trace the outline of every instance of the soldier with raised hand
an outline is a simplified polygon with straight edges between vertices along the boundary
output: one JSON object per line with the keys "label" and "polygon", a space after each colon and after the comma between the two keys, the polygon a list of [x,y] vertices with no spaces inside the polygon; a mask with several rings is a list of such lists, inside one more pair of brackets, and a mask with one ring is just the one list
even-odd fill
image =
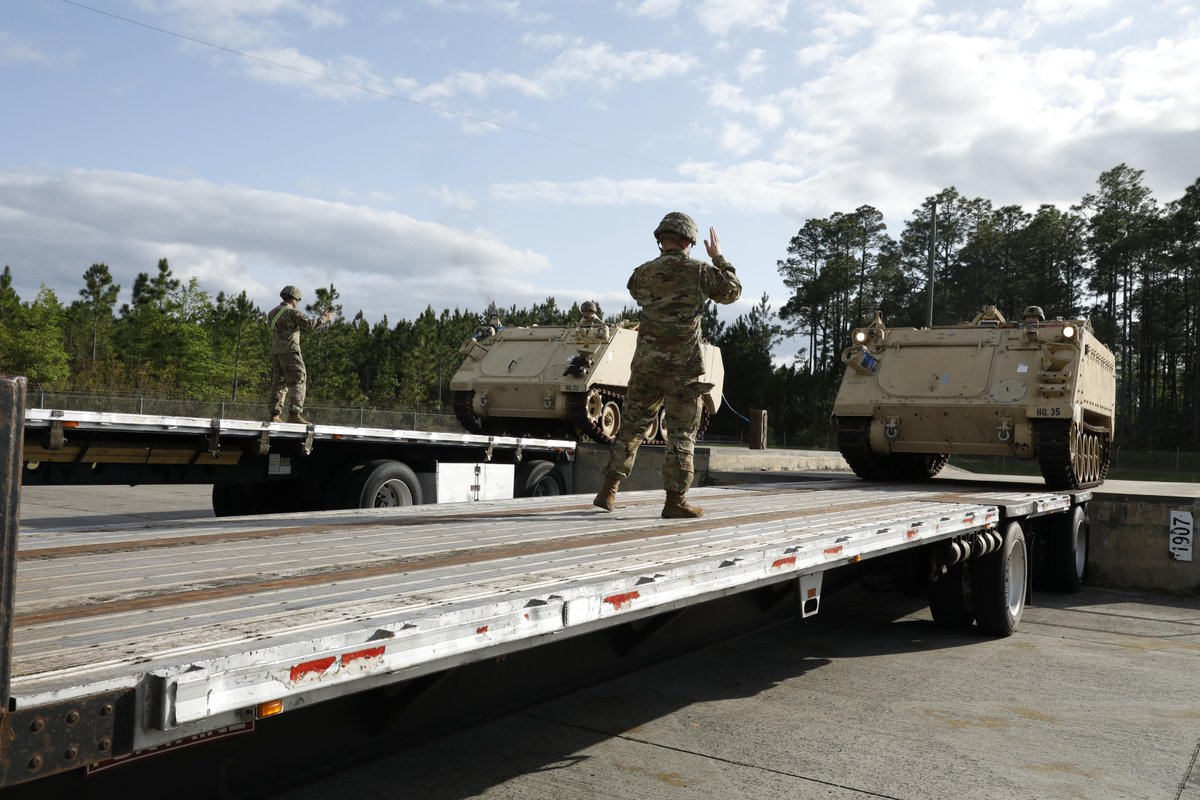
{"label": "soldier with raised hand", "polygon": [[306,392],[306,370],[300,347],[300,331],[313,330],[333,320],[335,314],[329,310],[319,317],[309,317],[297,307],[301,299],[300,290],[289,284],[280,291],[281,304],[268,313],[267,320],[272,332],[270,422],[283,422],[283,410],[285,397],[290,391],[290,407],[287,421],[291,423],[309,424],[302,415]]}
{"label": "soldier with raised hand", "polygon": [[731,263],[722,255],[716,230],[710,227],[704,246],[713,264],[690,258],[689,250],[698,240],[698,229],[692,217],[680,212],[670,212],[653,231],[661,255],[635,269],[626,286],[643,310],[623,413],[624,420],[610,449],[604,472],[604,482],[593,503],[604,510],[613,511],[620,481],[631,473],[644,432],[665,405],[665,424],[669,434],[662,475],[667,497],[661,515],[665,518],[692,518],[702,516],[703,509],[688,504],[685,497],[694,477],[694,447],[702,413],[702,395],[714,386],[702,381],[704,370],[701,348],[701,313],[708,299],[727,305],[739,299],[742,288]]}

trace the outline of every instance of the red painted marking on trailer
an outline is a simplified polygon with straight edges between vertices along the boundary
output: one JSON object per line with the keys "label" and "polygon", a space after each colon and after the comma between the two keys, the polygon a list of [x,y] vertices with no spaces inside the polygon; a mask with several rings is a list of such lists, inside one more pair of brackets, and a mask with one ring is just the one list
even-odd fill
{"label": "red painted marking on trailer", "polygon": [[797,560],[795,555],[777,559],[772,564],[772,568],[778,568],[786,566],[794,566]]}
{"label": "red painted marking on trailer", "polygon": [[356,660],[379,657],[383,655],[385,651],[385,646],[365,649],[341,655],[341,664],[344,666]]}
{"label": "red painted marking on trailer", "polygon": [[918,535],[918,531],[914,529],[908,529],[905,534],[906,538],[910,540],[914,538]]}
{"label": "red painted marking on trailer", "polygon": [[842,552],[844,546],[840,545],[835,546],[826,548],[825,547],[824,554],[828,556],[836,555]]}
{"label": "red painted marking on trailer", "polygon": [[294,682],[311,673],[324,673],[328,668],[334,664],[336,658],[332,656],[322,658],[300,663],[291,667],[290,672],[290,680]]}
{"label": "red painted marking on trailer", "polygon": [[637,590],[625,593],[617,594],[604,598],[603,602],[611,604],[615,609],[619,609],[641,596]]}
{"label": "red painted marking on trailer", "polygon": [[487,625],[476,628],[476,633],[481,635],[488,632],[489,628]]}

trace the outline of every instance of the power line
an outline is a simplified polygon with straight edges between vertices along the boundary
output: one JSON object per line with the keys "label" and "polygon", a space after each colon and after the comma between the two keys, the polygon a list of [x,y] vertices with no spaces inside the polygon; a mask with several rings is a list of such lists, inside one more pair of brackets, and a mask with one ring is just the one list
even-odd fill
{"label": "power line", "polygon": [[718,178],[727,181],[824,197],[840,197],[835,195],[693,168],[556,136],[454,110],[444,108],[385,91],[314,72],[160,27],[71,0],[59,0],[65,4],[141,28],[273,67],[366,93],[409,104],[430,111],[569,146],[697,175]]}

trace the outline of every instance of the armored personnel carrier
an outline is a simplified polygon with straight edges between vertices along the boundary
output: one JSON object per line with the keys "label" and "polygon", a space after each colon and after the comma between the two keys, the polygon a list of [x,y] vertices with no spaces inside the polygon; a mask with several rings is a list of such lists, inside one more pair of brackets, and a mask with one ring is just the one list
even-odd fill
{"label": "armored personnel carrier", "polygon": [[[450,383],[457,418],[468,432],[515,436],[583,437],[601,443],[610,443],[621,428],[624,399],[637,340],[636,324],[623,322],[616,325],[549,326],[481,328],[459,348],[465,359]],[[716,387],[704,396],[704,422],[720,408],[724,371],[719,348],[703,344],[707,381]],[[644,433],[646,443],[663,443],[667,435],[661,414]]]}
{"label": "armored personnel carrier", "polygon": [[886,328],[878,311],[872,325],[853,331],[853,343],[841,353],[846,368],[833,410],[840,452],[857,475],[868,480],[921,480],[939,473],[951,454],[1004,455],[1037,461],[1048,488],[1073,489],[1099,485],[1107,475],[1113,438],[1115,403],[1115,361],[1109,349],[1097,340],[1086,320],[1011,322],[989,305],[969,323],[928,328]]}

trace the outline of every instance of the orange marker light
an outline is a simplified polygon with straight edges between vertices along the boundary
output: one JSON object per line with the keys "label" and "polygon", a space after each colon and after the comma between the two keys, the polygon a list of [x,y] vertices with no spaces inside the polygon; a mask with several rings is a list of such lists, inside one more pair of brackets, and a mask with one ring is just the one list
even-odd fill
{"label": "orange marker light", "polygon": [[256,711],[256,717],[260,719],[267,717],[276,715],[280,713],[284,710],[284,703],[282,699],[278,699],[258,704]]}

